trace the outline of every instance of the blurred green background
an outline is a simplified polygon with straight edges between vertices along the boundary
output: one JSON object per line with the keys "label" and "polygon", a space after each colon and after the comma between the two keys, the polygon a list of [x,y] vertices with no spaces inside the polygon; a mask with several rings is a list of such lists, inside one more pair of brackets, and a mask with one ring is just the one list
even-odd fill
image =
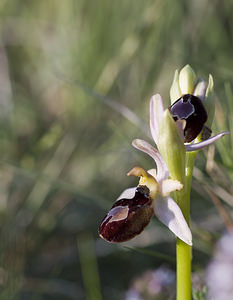
{"label": "blurred green background", "polygon": [[132,148],[131,142],[135,137],[150,140],[147,131],[149,116],[149,98],[158,91],[168,106],[169,100],[169,90],[175,70],[189,63],[197,73],[207,79],[210,72],[213,76],[215,83],[216,114],[213,129],[214,133],[224,130],[230,130],[231,134],[199,154],[194,173],[192,196],[192,228],[194,237],[193,272],[203,272],[211,259],[215,243],[222,233],[232,228],[232,216],[233,198],[232,194],[233,166],[232,144],[233,128],[233,1],[225,0],[176,1],[172,0],[98,0],[94,1],[80,0],[0,0],[0,150],[0,299],[81,299],[94,300],[123,299],[133,280],[145,272],[165,265],[175,271],[175,238],[155,217],[144,233],[131,242],[120,245],[111,245],[100,239],[97,233],[99,224],[107,211],[124,188],[136,185],[136,179],[126,178],[126,174],[135,164],[150,169],[154,161]]}

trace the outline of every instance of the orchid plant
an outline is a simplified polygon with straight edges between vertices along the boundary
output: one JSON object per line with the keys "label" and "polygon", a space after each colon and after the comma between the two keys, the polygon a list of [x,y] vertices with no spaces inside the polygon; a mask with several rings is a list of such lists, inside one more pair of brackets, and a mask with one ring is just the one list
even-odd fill
{"label": "orchid plant", "polygon": [[[123,242],[131,239],[142,232],[154,215],[176,235],[177,239],[177,300],[191,300],[191,257],[192,235],[189,227],[190,209],[190,193],[193,167],[195,158],[199,150],[213,143],[228,132],[223,132],[211,137],[211,126],[214,114],[213,87],[213,79],[210,74],[208,85],[203,79],[198,79],[190,66],[186,65],[180,72],[176,71],[170,91],[171,105],[168,109],[164,109],[162,98],[159,94],[152,96],[150,103],[150,128],[152,137],[157,148],[145,141],[140,139],[133,140],[132,145],[137,149],[147,154],[154,160],[156,167],[146,171],[141,167],[135,166],[127,175],[139,177],[139,182],[137,186],[125,190],[116,201],[101,223],[99,230],[100,236],[109,242]],[[173,191],[174,199],[169,195]]]}

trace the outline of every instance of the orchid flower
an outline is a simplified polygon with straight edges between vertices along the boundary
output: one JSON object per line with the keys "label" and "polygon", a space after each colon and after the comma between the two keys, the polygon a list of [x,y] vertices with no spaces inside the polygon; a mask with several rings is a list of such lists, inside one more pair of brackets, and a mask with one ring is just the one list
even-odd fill
{"label": "orchid flower", "polygon": [[181,190],[183,186],[180,182],[176,180],[168,179],[169,173],[165,163],[159,151],[148,143],[139,139],[133,140],[133,146],[150,155],[156,163],[157,167],[157,173],[155,168],[147,171],[140,167],[135,167],[126,175],[140,177],[139,183],[137,187],[126,189],[120,196],[102,222],[99,231],[101,237],[111,242],[121,242],[129,240],[139,233],[147,226],[154,213],[161,222],[167,226],[173,233],[189,245],[192,245],[192,237],[191,232],[178,205],[169,195],[173,191]]}
{"label": "orchid flower", "polygon": [[159,151],[147,142],[136,138],[132,143],[133,146],[152,157],[156,163],[157,169],[153,169],[146,171],[140,167],[135,167],[126,175],[140,177],[139,183],[137,187],[126,189],[118,198],[102,222],[99,229],[99,233],[101,237],[110,242],[120,242],[127,241],[140,233],[149,223],[154,213],[161,222],[167,226],[173,233],[187,244],[192,245],[192,237],[191,232],[178,204],[168,195],[173,191],[182,190],[183,184],[177,180],[169,179],[169,171],[163,158]]}
{"label": "orchid flower", "polygon": [[[156,144],[158,145],[158,138],[160,125],[165,111],[163,105],[162,99],[160,95],[158,94],[157,94],[153,96],[152,97],[150,101],[150,123],[151,133],[155,143]],[[218,134],[214,136],[200,142],[194,143],[185,143],[185,148],[187,152],[200,150],[201,149],[208,146],[216,141],[228,133],[227,131]],[[179,133],[182,138],[183,140],[184,138],[183,134],[184,128],[185,122],[184,122],[180,121],[176,122],[177,128]]]}
{"label": "orchid flower", "polygon": [[[205,108],[208,117],[206,124],[203,129],[202,134],[195,140],[190,144],[185,144],[186,151],[196,151],[201,149],[215,142],[220,138],[229,133],[230,132],[222,132],[212,137],[207,136],[206,139],[204,135],[207,129],[211,136],[211,127],[214,117],[215,105],[213,97],[213,78],[210,73],[208,83],[201,78],[197,79],[195,73],[189,65],[186,65],[179,73],[176,69],[170,92],[171,105],[174,105],[174,102],[186,95],[197,97],[202,103]],[[160,113],[161,115],[164,111],[160,95],[154,95],[151,100],[151,119],[157,114],[152,110],[155,106],[154,102],[157,102],[157,106],[159,106]],[[151,126],[152,135],[156,143],[159,124],[160,119],[156,118],[154,122],[158,122],[155,130],[152,123]],[[188,98],[189,106],[186,107],[182,113],[190,113],[195,113],[195,106]],[[178,129],[182,137],[182,132],[186,124],[185,118],[181,120],[177,124]],[[197,126],[200,121],[200,117],[198,114],[195,121],[194,126]],[[196,143],[194,142],[199,141]]]}

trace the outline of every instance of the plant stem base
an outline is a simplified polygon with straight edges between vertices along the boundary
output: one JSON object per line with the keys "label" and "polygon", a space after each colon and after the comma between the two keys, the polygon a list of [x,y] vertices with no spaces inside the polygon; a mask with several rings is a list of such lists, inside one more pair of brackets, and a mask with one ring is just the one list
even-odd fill
{"label": "plant stem base", "polygon": [[192,260],[191,253],[191,247],[179,239],[177,241],[177,300],[191,300],[191,258]]}

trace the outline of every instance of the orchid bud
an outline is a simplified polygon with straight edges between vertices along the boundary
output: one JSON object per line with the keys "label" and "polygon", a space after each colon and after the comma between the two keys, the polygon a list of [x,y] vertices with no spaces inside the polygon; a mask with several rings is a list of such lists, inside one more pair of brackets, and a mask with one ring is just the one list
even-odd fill
{"label": "orchid bud", "polygon": [[180,98],[182,94],[181,95],[181,91],[179,83],[179,75],[178,70],[176,70],[174,75],[173,82],[170,89],[170,97],[171,103],[172,105],[174,101],[175,102],[178,98]]}
{"label": "orchid bud", "polygon": [[184,182],[185,172],[185,147],[182,139],[178,131],[176,124],[171,115],[168,109],[163,113],[162,119],[160,125],[158,139],[158,147],[163,157],[170,172],[172,178],[180,181],[181,183]]}
{"label": "orchid bud", "polygon": [[215,102],[214,98],[213,93],[214,84],[212,75],[210,74],[207,88],[204,101],[204,104],[207,111],[208,117],[207,124],[205,124],[209,127],[211,127],[214,118],[215,110]]}
{"label": "orchid bud", "polygon": [[179,85],[181,90],[181,94],[193,94],[194,88],[196,81],[196,77],[195,73],[191,67],[189,66],[191,65],[187,65],[180,71],[179,78]]}

